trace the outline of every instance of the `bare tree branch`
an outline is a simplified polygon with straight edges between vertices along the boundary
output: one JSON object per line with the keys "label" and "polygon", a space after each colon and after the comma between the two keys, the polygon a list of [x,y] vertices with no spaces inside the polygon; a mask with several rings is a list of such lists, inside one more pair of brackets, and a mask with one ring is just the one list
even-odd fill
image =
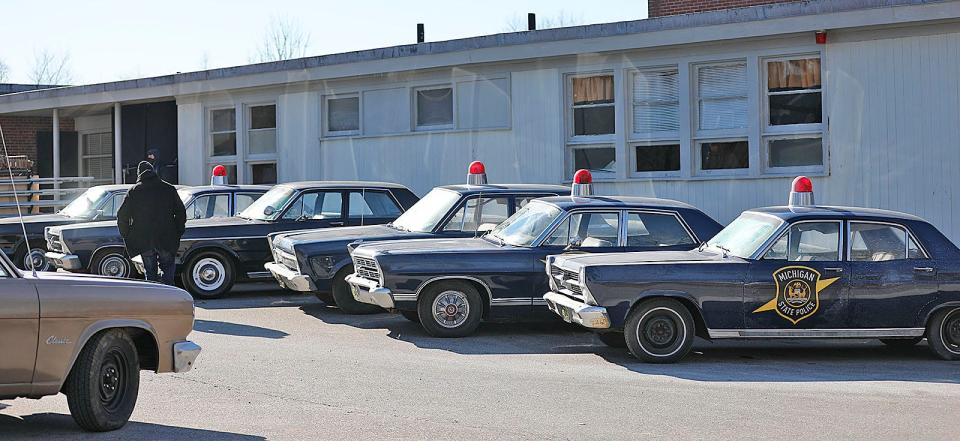
{"label": "bare tree branch", "polygon": [[[562,10],[551,16],[537,16],[537,29],[544,29],[565,27],[581,25],[585,21],[581,15],[577,17]],[[503,30],[507,32],[527,31],[527,16],[525,15],[515,15],[508,19],[505,23]]]}
{"label": "bare tree branch", "polygon": [[297,21],[288,17],[274,17],[266,30],[261,43],[250,58],[250,62],[269,62],[304,57],[309,47],[310,34],[305,32]]}
{"label": "bare tree branch", "polygon": [[72,81],[72,74],[69,67],[69,53],[55,54],[45,49],[34,54],[34,64],[29,75],[30,82],[36,85],[62,85]]}
{"label": "bare tree branch", "polygon": [[0,83],[6,82],[8,80],[10,69],[8,65],[2,60],[0,60]]}

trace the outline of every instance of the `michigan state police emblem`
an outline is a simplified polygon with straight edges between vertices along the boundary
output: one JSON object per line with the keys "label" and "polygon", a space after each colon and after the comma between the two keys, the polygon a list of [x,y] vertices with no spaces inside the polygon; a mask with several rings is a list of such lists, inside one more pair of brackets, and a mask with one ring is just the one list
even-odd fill
{"label": "michigan state police emblem", "polygon": [[839,278],[821,280],[821,274],[814,269],[802,266],[787,266],[774,272],[773,277],[776,284],[776,293],[774,298],[752,312],[756,313],[774,310],[781,316],[795,325],[802,320],[815,314],[820,306],[819,293]]}

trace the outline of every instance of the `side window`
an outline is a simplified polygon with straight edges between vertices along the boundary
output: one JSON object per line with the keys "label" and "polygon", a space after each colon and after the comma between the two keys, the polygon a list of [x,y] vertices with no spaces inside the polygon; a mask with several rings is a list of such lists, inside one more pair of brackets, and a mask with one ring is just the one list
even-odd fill
{"label": "side window", "polygon": [[603,213],[580,213],[572,214],[559,225],[545,242],[544,245],[566,246],[574,242],[580,242],[580,248],[614,247],[618,245],[619,227],[619,212],[605,212]]}
{"label": "side window", "polygon": [[263,194],[257,193],[235,193],[234,208],[234,213],[240,213],[248,207]]}
{"label": "side window", "polygon": [[342,217],[342,196],[340,192],[313,192],[301,195],[293,204],[289,210],[284,214],[283,219],[293,220],[302,219],[334,219]]}
{"label": "side window", "polygon": [[922,251],[903,227],[881,224],[858,222],[850,222],[850,260],[875,262],[911,258],[924,258]]}
{"label": "side window", "polygon": [[491,224],[496,225],[504,221],[508,217],[509,205],[509,197],[481,198],[475,197],[467,200],[463,207],[453,215],[444,228],[444,231],[457,231],[470,232],[477,231],[479,227],[485,224]]}
{"label": "side window", "polygon": [[349,207],[348,216],[351,218],[370,217],[387,218],[396,218],[403,212],[390,195],[381,191],[368,191],[364,192],[352,191],[349,195]]}
{"label": "side window", "polygon": [[230,195],[226,194],[216,194],[214,195],[207,195],[196,198],[187,209],[187,219],[199,219],[215,217],[230,217],[229,202]]}
{"label": "side window", "polygon": [[694,240],[680,222],[678,218],[671,214],[647,213],[628,213],[627,236],[627,247],[660,247],[695,244]]}
{"label": "side window", "polygon": [[838,261],[840,246],[840,222],[803,222],[791,226],[774,244],[763,257],[766,260],[809,261]]}
{"label": "side window", "polygon": [[126,195],[125,193],[121,194],[117,194],[113,195],[110,199],[106,201],[100,209],[102,213],[101,212],[100,219],[111,218],[116,218],[119,209],[125,199]]}

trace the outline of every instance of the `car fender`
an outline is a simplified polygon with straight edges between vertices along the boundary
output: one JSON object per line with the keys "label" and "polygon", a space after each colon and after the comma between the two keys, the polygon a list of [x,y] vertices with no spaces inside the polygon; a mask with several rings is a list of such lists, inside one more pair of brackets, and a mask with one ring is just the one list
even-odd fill
{"label": "car fender", "polygon": [[647,300],[655,298],[667,298],[677,300],[686,306],[694,319],[698,334],[706,335],[706,328],[702,310],[700,305],[690,293],[678,290],[651,289],[643,291],[628,305],[620,304],[607,309],[614,323],[625,323],[627,318],[632,311],[642,303]]}
{"label": "car fender", "polygon": [[180,265],[184,265],[195,255],[200,252],[207,251],[218,251],[223,253],[232,258],[236,262],[240,262],[240,256],[232,249],[216,241],[199,241],[194,243],[182,253],[177,263]]}
{"label": "car fender", "polygon": [[921,311],[918,317],[922,319],[918,325],[926,328],[933,316],[940,311],[947,308],[955,308],[960,307],[960,300],[956,301],[949,301],[940,303],[932,302],[924,307]]}
{"label": "car fender", "polygon": [[491,290],[487,284],[477,277],[465,275],[446,275],[433,277],[421,283],[415,291],[415,298],[418,299],[422,291],[432,284],[438,282],[448,280],[462,280],[481,287],[480,293],[485,297],[484,312],[484,316],[489,312],[492,296]]}
{"label": "car fender", "polygon": [[86,327],[77,339],[77,342],[71,355],[69,363],[60,378],[60,382],[57,391],[62,387],[77,360],[80,352],[94,335],[104,330],[120,328],[135,328],[144,330],[150,335],[159,351],[160,346],[155,329],[146,321],[134,319],[105,319],[97,321]]}

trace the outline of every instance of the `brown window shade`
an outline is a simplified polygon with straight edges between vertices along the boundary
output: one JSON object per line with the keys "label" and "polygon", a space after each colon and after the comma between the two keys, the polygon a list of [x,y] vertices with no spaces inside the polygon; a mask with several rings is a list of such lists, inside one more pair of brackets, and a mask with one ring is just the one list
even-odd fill
{"label": "brown window shade", "polygon": [[781,91],[811,89],[821,89],[821,79],[820,58],[811,58],[805,59],[778,61],[772,61],[767,63],[768,73],[768,89],[771,91]]}
{"label": "brown window shade", "polygon": [[604,76],[585,77],[573,78],[573,105],[614,103],[614,87],[612,75],[602,75]]}

